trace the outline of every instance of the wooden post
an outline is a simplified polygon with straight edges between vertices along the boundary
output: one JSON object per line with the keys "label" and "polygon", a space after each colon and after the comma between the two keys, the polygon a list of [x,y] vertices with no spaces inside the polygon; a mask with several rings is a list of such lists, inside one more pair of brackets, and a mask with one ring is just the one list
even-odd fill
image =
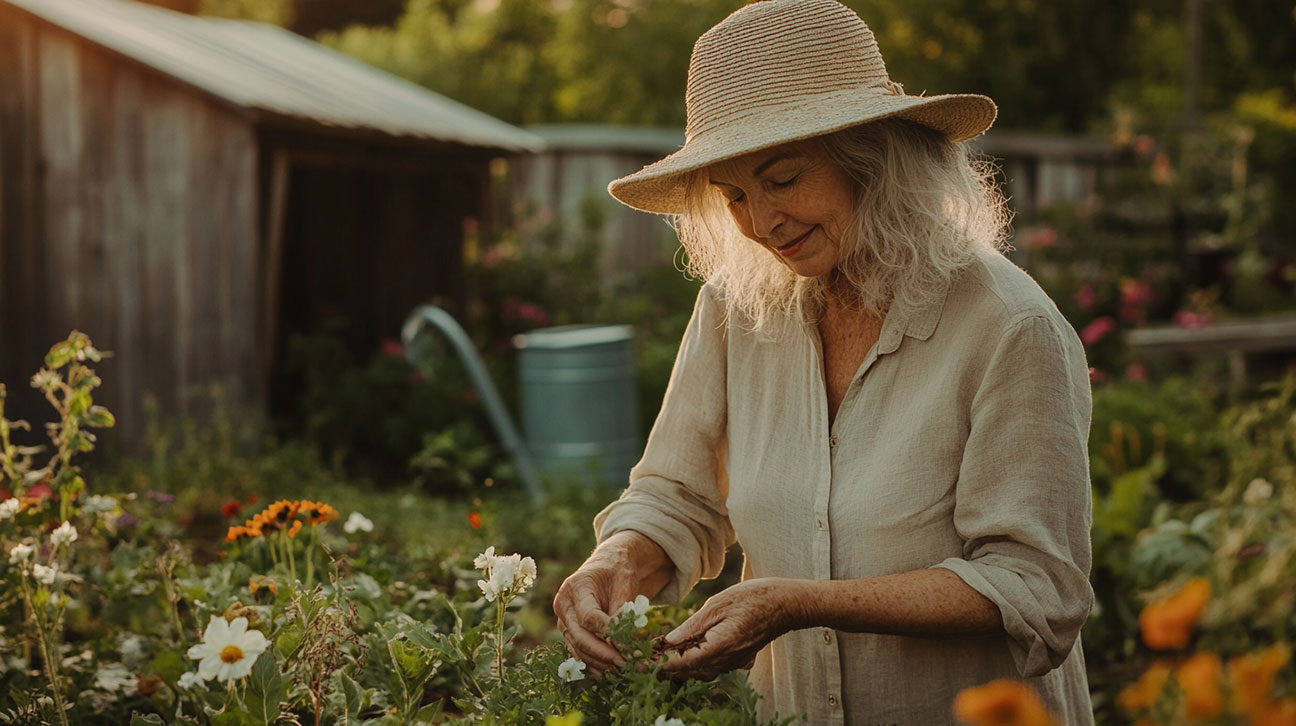
{"label": "wooden post", "polygon": [[263,286],[262,337],[259,347],[261,354],[261,375],[262,391],[270,391],[270,377],[275,362],[279,308],[279,295],[282,271],[284,226],[290,182],[291,162],[288,151],[278,150],[274,152],[270,177],[269,194],[267,198],[268,212],[266,216],[264,272]]}

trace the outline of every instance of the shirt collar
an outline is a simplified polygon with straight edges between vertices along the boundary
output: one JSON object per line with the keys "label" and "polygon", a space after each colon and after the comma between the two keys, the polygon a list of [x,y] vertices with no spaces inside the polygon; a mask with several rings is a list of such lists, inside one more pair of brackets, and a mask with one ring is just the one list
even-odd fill
{"label": "shirt collar", "polygon": [[929,304],[916,308],[907,308],[893,307],[887,314],[878,344],[878,354],[883,355],[893,353],[898,349],[904,336],[926,341],[934,332],[942,316],[951,283],[947,278],[941,284],[939,290]]}

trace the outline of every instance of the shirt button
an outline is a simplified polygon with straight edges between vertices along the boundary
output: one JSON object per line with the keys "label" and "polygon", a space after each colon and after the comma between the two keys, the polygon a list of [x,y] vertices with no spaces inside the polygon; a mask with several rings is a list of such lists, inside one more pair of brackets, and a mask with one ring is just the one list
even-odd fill
{"label": "shirt button", "polygon": [[837,697],[831,693],[828,697],[828,701],[829,705],[835,707],[837,704]]}
{"label": "shirt button", "polygon": [[816,525],[819,530],[821,530],[825,529],[825,525],[823,520],[821,519],[817,519],[816,521]]}
{"label": "shirt button", "polygon": [[824,642],[830,644],[832,640],[831,635],[831,631],[828,629],[824,629],[823,634]]}
{"label": "shirt button", "polygon": [[835,435],[831,435],[829,438],[829,443],[830,449],[835,447],[838,442],[838,437]]}

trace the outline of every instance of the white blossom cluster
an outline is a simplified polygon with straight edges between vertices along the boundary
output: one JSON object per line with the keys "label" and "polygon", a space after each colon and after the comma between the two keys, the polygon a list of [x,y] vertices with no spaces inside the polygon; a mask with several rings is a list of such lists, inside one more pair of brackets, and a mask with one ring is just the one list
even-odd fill
{"label": "white blossom cluster", "polygon": [[487,601],[494,601],[498,598],[503,598],[506,602],[527,589],[533,584],[537,574],[535,562],[531,557],[523,557],[519,554],[503,555],[496,555],[494,546],[489,546],[487,550],[474,559],[474,566],[485,574],[485,578],[477,582]]}
{"label": "white blossom cluster", "polygon": [[634,614],[634,626],[640,628],[644,627],[648,624],[647,612],[650,606],[648,598],[643,595],[638,595],[633,601],[629,601],[623,604],[616,614],[619,616],[628,613]]}

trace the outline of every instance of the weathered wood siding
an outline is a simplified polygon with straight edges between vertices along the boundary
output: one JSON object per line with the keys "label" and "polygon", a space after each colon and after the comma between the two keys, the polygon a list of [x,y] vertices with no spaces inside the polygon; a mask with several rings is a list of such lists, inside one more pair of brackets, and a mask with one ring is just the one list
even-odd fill
{"label": "weathered wood siding", "polygon": [[[136,441],[146,422],[142,404],[145,394],[156,397],[162,411],[175,415],[191,412],[193,394],[216,382],[233,389],[238,399],[255,400],[260,396],[255,344],[259,284],[256,137],[245,119],[174,81],[13,10],[0,8],[0,321],[0,380],[22,389],[48,346],[78,328],[115,357],[99,366],[105,382],[100,399],[117,413],[123,437]],[[22,413],[47,416],[24,405]]]}
{"label": "weathered wood siding", "polygon": [[509,163],[513,194],[520,204],[520,225],[537,231],[554,222],[561,224],[561,235],[565,241],[577,239],[588,233],[581,226],[594,221],[598,223],[596,235],[600,245],[600,269],[603,279],[609,283],[670,259],[678,247],[677,237],[661,217],[631,209],[619,203],[606,192],[609,181],[634,172],[658,159],[660,155],[627,153],[616,151],[601,152],[578,151],[566,153],[549,153],[519,158]]}

